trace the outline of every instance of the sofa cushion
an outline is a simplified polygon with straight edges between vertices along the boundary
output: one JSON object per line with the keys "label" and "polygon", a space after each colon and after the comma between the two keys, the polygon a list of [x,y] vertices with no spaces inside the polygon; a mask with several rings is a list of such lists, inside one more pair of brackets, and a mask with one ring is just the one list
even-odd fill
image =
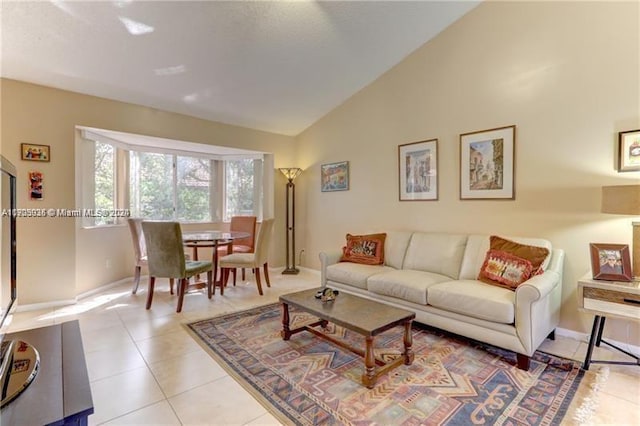
{"label": "sofa cushion", "polygon": [[467,237],[463,235],[439,233],[414,233],[411,239],[402,269],[424,271],[444,275],[457,280],[459,274],[461,261],[465,248]]}
{"label": "sofa cushion", "polygon": [[438,308],[484,320],[507,324],[514,324],[515,298],[515,292],[508,289],[486,284],[476,280],[462,280],[458,281],[450,281],[430,286],[427,296],[428,304]]}
{"label": "sofa cushion", "polygon": [[[487,251],[490,249],[490,235],[470,235],[468,238],[463,258],[461,264],[459,279],[470,280],[476,280],[485,259]],[[543,239],[514,237],[505,237],[511,240],[521,244],[546,248],[551,252],[552,247],[549,241]],[[542,265],[542,270],[546,270],[549,264],[551,256],[547,256]]]}
{"label": "sofa cushion", "polygon": [[447,276],[428,272],[411,270],[399,270],[376,274],[368,278],[367,287],[369,291],[379,294],[401,299],[423,305],[427,305],[427,289],[433,285],[450,280]]}
{"label": "sofa cushion", "polygon": [[379,233],[381,234],[359,235],[346,234],[346,245],[343,249],[343,254],[340,260],[342,262],[349,262],[372,265],[379,265],[384,263],[384,245],[386,237],[386,233]]}
{"label": "sofa cushion", "polygon": [[385,241],[385,265],[390,266],[396,269],[402,269],[404,260],[411,237],[413,233],[406,231],[391,231],[387,233],[387,237]]}
{"label": "sofa cushion", "polygon": [[387,266],[379,265],[368,265],[346,262],[340,262],[327,267],[326,272],[326,276],[327,280],[341,283],[363,289],[367,289],[367,280],[370,276],[387,271],[393,271],[394,269]]}
{"label": "sofa cushion", "polygon": [[505,251],[495,250],[488,250],[485,260],[477,279],[488,284],[501,286],[509,289],[514,290],[522,283],[530,278],[533,272],[533,266],[531,261],[522,258]]}

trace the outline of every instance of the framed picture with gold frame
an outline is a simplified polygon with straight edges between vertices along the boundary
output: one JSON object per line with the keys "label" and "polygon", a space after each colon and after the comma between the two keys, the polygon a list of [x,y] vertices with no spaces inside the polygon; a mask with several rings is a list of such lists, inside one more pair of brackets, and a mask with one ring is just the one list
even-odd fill
{"label": "framed picture with gold frame", "polygon": [[22,143],[21,146],[21,160],[33,161],[48,162],[50,161],[50,145],[42,145]]}
{"label": "framed picture with gold frame", "polygon": [[614,244],[590,243],[590,250],[593,279],[600,280],[629,282],[632,281],[632,270],[631,266],[629,246],[622,244]]}
{"label": "framed picture with gold frame", "polygon": [[640,129],[636,130],[619,132],[618,161],[618,172],[640,171]]}

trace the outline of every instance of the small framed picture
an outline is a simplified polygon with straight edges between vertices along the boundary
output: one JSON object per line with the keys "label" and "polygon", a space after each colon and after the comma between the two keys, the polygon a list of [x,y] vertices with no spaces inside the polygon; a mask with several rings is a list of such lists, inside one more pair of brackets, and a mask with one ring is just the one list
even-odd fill
{"label": "small framed picture", "polygon": [[627,282],[632,281],[632,270],[630,260],[629,246],[621,244],[610,244],[590,243],[590,250],[593,279],[612,281],[620,281]]}
{"label": "small framed picture", "polygon": [[35,200],[39,201],[43,199],[43,174],[38,171],[29,171],[29,197],[31,200]]}
{"label": "small framed picture", "polygon": [[438,139],[432,139],[424,141],[400,145],[398,147],[399,181],[399,201],[429,201],[438,200]]}
{"label": "small framed picture", "polygon": [[514,171],[515,159],[515,133],[516,125],[462,134],[460,136],[460,200],[483,199],[515,199]]}
{"label": "small framed picture", "polygon": [[618,172],[636,171],[640,171],[640,129],[636,130],[619,132],[618,163]]}
{"label": "small framed picture", "polygon": [[21,143],[21,159],[29,161],[35,161],[50,162],[50,146],[46,145],[41,145]]}
{"label": "small framed picture", "polygon": [[321,192],[344,191],[349,189],[349,162],[347,161],[325,164],[321,165]]}

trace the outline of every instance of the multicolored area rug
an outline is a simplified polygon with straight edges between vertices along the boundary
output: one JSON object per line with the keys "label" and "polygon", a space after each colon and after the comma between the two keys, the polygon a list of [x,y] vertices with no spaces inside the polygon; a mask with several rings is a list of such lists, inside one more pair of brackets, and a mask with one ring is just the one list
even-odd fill
{"label": "multicolored area rug", "polygon": [[[514,353],[419,326],[413,328],[413,346],[415,360],[411,366],[402,365],[379,378],[373,389],[368,389],[361,384],[364,363],[362,358],[308,332],[294,334],[288,342],[281,339],[281,309],[277,303],[266,306],[196,322],[188,326],[225,368],[270,411],[285,424],[315,425],[320,424],[369,425],[554,425],[560,423],[583,376],[579,363],[537,352],[532,359],[529,373],[516,368]],[[402,327],[388,331],[376,337],[376,355],[384,359],[399,356],[402,345]],[[330,324],[326,332],[364,349],[364,337]],[[291,328],[313,321],[314,317],[291,308]]]}

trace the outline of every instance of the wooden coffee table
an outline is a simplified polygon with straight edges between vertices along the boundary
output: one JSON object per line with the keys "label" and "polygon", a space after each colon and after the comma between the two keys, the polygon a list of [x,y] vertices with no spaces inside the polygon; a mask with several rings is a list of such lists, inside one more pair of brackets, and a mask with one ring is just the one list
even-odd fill
{"label": "wooden coffee table", "polygon": [[[281,295],[279,300],[282,304],[282,319],[283,329],[281,333],[283,340],[289,340],[292,335],[306,330],[341,347],[345,348],[363,357],[365,364],[365,371],[362,377],[363,384],[368,388],[373,388],[378,377],[401,364],[410,365],[413,361],[411,325],[416,313],[342,292],[333,301],[323,302],[314,296],[320,288]],[[387,363],[374,357],[374,337],[379,334],[396,326],[404,324],[404,353],[397,359]],[[364,336],[366,342],[364,350],[352,346],[340,340],[334,338],[314,328],[318,326],[325,327],[329,321]],[[320,318],[320,320],[294,329],[290,329],[289,305]]]}

